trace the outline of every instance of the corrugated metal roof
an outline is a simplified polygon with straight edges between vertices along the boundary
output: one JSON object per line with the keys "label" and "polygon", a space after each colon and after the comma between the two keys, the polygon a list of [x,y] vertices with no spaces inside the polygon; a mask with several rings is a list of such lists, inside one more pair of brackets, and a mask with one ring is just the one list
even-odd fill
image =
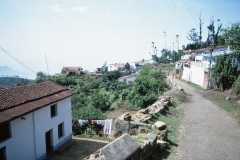
{"label": "corrugated metal roof", "polygon": [[36,100],[21,104],[12,108],[7,109],[0,112],[0,123],[16,119],[34,111],[44,107],[48,105],[56,103],[57,102],[74,94],[76,93],[70,90],[66,90],[58,93],[41,98]]}

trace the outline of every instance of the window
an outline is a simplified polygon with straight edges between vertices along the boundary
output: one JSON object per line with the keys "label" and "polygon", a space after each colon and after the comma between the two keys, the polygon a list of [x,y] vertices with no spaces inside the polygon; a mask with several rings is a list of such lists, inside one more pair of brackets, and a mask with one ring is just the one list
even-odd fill
{"label": "window", "polygon": [[4,148],[0,148],[0,160],[6,160],[6,156],[5,151],[6,147],[2,147]]}
{"label": "window", "polygon": [[57,115],[57,105],[55,104],[50,107],[51,109],[51,117],[53,117]]}
{"label": "window", "polygon": [[10,130],[10,122],[3,122],[5,123],[1,123],[0,126],[0,132],[1,130],[0,138],[0,142],[7,139],[11,137]]}
{"label": "window", "polygon": [[58,138],[61,138],[63,135],[63,130],[64,126],[62,122],[61,124],[58,125]]}

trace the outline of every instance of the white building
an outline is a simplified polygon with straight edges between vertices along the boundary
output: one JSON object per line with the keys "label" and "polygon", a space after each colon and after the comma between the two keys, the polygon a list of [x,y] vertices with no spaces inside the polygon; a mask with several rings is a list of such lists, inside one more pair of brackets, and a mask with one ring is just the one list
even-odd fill
{"label": "white building", "polygon": [[74,94],[74,92],[53,82],[48,81],[29,85],[5,88],[0,89],[0,159],[14,160],[18,159],[25,160],[29,160],[42,159],[46,157],[58,148],[63,144],[72,139],[71,105],[70,96]]}
{"label": "white building", "polygon": [[[193,51],[192,51],[195,56],[195,60],[190,62],[190,67],[183,66],[183,72],[182,79],[189,81],[203,87],[203,88],[207,88],[209,79],[209,68],[214,66],[215,64],[214,60],[211,61],[211,67],[210,64],[210,52],[211,52],[210,48],[204,48],[206,49],[201,49]],[[227,56],[229,54],[231,54],[231,52],[227,47],[221,46],[216,46],[212,53],[212,57],[216,57],[216,56],[224,54],[226,52]],[[234,58],[234,61],[238,62],[237,58]],[[235,64],[238,65],[240,64]]]}
{"label": "white building", "polygon": [[113,64],[109,64],[108,67],[108,71],[122,70],[124,70],[125,66],[123,63],[117,63]]}

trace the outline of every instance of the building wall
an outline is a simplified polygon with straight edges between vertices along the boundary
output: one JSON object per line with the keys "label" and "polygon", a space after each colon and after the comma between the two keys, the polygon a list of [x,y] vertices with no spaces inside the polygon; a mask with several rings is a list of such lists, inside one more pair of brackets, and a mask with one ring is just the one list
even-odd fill
{"label": "building wall", "polygon": [[[46,157],[46,153],[45,134],[48,131],[52,129],[51,135],[52,145],[54,150],[70,139],[71,139],[72,135],[71,111],[71,106],[70,97],[65,99],[58,102],[57,105],[57,115],[51,119],[50,105],[33,112],[24,116],[25,120],[19,118],[14,120],[10,122],[11,126],[11,138],[0,143],[0,148],[6,146],[6,154],[7,160],[24,159],[29,159],[27,160],[36,159],[41,159]],[[58,125],[62,123],[64,121],[63,130],[63,136],[60,138],[58,138]]]}
{"label": "building wall", "polygon": [[182,79],[187,80],[185,81],[189,81],[193,83],[194,83],[203,87],[204,85],[204,80],[205,76],[204,73],[205,73],[203,68],[202,68],[195,66],[191,65],[191,68],[187,67],[183,67],[183,72]]}
{"label": "building wall", "polygon": [[6,146],[6,156],[7,160],[11,160],[24,159],[28,160],[35,159],[35,154],[34,141],[33,126],[32,113],[29,114],[24,116],[25,120],[23,120],[20,118],[14,120],[10,122],[11,134],[11,138],[8,139],[0,143],[0,148]]}
{"label": "building wall", "polygon": [[202,68],[195,66],[191,66],[191,82],[192,82],[198,85],[203,86],[204,82],[204,70]]}
{"label": "building wall", "polygon": [[187,81],[191,81],[191,76],[190,78],[191,71],[189,67],[183,67],[183,70],[182,79]]}
{"label": "building wall", "polygon": [[[52,118],[51,119],[50,105],[34,112],[34,121],[37,122],[35,126],[36,147],[36,154],[38,158],[40,157],[44,157],[46,152],[45,139],[45,133],[50,130],[52,129],[51,135],[52,145],[54,150],[65,142],[70,139],[72,134],[71,113],[71,105],[70,98],[67,98],[57,103],[57,115]],[[63,121],[64,123],[64,128],[63,137],[59,138],[58,137],[58,125],[62,123]]]}
{"label": "building wall", "polygon": [[113,71],[118,69],[113,65],[109,64],[111,65],[108,65],[108,71]]}

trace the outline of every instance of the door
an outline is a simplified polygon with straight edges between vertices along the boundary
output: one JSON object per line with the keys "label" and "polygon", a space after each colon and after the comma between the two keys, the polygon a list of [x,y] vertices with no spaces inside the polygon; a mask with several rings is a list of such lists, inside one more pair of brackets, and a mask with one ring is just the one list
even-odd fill
{"label": "door", "polygon": [[45,133],[45,137],[46,149],[46,154],[49,155],[52,151],[51,135],[51,131],[53,130],[49,130],[49,131]]}

